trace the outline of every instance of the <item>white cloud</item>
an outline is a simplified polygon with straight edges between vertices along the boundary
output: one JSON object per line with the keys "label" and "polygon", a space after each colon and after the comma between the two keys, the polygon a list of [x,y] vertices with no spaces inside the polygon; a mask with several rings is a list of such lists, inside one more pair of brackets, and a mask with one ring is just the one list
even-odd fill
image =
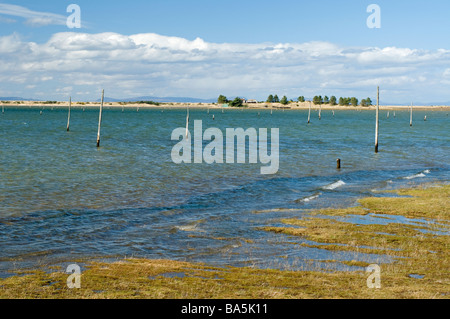
{"label": "white cloud", "polygon": [[27,8],[21,6],[10,4],[0,4],[0,14],[24,18],[26,19],[26,24],[33,26],[42,26],[55,24],[58,25],[65,25],[66,23],[67,17],[58,14],[43,12],[33,11]]}
{"label": "white cloud", "polygon": [[[105,87],[108,96],[122,97],[154,94],[164,96],[191,96],[209,98],[223,94],[231,96],[238,95],[264,99],[268,94],[280,92],[294,98],[300,95],[343,95],[368,96],[377,85],[384,86],[386,92],[391,92],[391,100],[411,99],[412,94],[426,100],[426,95],[434,92],[442,95],[444,100],[448,100],[445,84],[449,77],[450,51],[444,49],[432,51],[393,47],[383,48],[349,48],[326,42],[245,44],[239,43],[209,43],[199,38],[192,40],[155,34],[124,35],[112,32],[95,34],[67,32],[54,34],[45,44],[24,41],[16,34],[0,37],[0,83],[15,92],[19,89],[13,83],[25,83],[29,85],[45,86],[50,99],[52,92],[63,94],[69,91],[78,92],[93,92]],[[422,85],[427,82],[435,84],[432,88]]]}
{"label": "white cloud", "polygon": [[18,22],[16,20],[8,18],[1,16],[0,17],[0,23],[7,23],[9,24]]}
{"label": "white cloud", "polygon": [[450,78],[450,68],[448,68],[444,70],[443,75],[444,78]]}

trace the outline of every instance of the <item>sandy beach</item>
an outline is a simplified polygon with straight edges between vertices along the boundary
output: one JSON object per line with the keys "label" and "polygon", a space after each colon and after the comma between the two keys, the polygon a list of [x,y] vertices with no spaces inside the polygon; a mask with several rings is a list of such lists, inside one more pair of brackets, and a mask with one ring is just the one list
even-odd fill
{"label": "sandy beach", "polygon": [[[129,102],[104,102],[104,107],[125,108],[123,109],[136,108],[185,108],[188,106],[191,108],[223,108],[224,104],[210,103],[186,103],[164,102],[157,105]],[[242,106],[248,109],[290,109],[294,110],[307,109],[309,108],[309,102],[294,102],[287,105],[283,105],[280,103],[247,103]],[[0,104],[6,108],[11,107],[44,107],[48,108],[69,107],[69,101],[61,101],[54,103],[47,103],[40,101],[6,101],[6,103],[0,103]],[[376,105],[364,107],[360,106],[343,106],[337,105],[333,106],[329,105],[316,105],[312,103],[310,108],[317,109],[321,108],[324,110],[350,110],[354,109],[361,110],[372,110],[376,109]],[[435,105],[429,106],[417,105],[413,105],[413,110],[450,110],[450,106],[446,105]],[[82,102],[72,101],[72,107],[77,108],[81,108],[100,107],[101,103],[99,102]],[[380,110],[409,110],[411,106],[409,105],[380,105]],[[225,106],[229,108],[233,107]]]}

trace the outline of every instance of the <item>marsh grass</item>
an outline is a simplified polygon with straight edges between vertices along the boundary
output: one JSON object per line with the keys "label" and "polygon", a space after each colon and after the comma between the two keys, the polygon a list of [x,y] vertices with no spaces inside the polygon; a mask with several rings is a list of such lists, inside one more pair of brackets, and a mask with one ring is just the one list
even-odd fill
{"label": "marsh grass", "polygon": [[[68,289],[66,283],[68,275],[57,269],[26,271],[18,275],[0,280],[0,298],[83,298],[94,299],[98,298],[205,299],[237,298],[266,299],[323,298],[450,298],[449,260],[449,207],[448,202],[450,185],[444,186],[402,190],[397,193],[412,196],[408,198],[366,198],[359,201],[361,206],[347,209],[329,209],[309,212],[307,216],[282,220],[286,227],[264,227],[264,231],[283,233],[296,238],[309,239],[309,244],[303,242],[295,244],[322,249],[380,254],[391,256],[394,262],[381,264],[381,289],[371,289],[366,286],[369,273],[364,272],[369,263],[359,260],[329,260],[322,263],[338,263],[364,269],[355,271],[338,271],[330,268],[326,271],[311,271],[264,269],[253,267],[213,267],[203,264],[166,260],[153,260],[130,258],[114,262],[90,262],[81,275],[81,289]],[[383,219],[384,223],[374,223],[360,224],[335,218],[358,215],[363,216],[373,214]],[[393,215],[424,219],[423,223],[404,224],[391,219]]]}

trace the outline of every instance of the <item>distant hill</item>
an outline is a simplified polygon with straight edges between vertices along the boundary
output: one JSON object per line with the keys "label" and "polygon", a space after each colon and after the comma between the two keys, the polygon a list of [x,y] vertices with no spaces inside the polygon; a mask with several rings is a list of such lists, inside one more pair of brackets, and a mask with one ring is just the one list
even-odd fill
{"label": "distant hill", "polygon": [[32,99],[28,99],[20,97],[0,97],[0,101],[40,101],[38,100]]}
{"label": "distant hill", "polygon": [[[208,99],[203,99],[187,97],[164,97],[144,96],[140,96],[142,97],[137,97],[120,99],[107,97],[103,98],[105,102],[126,102],[147,101],[151,101],[163,103],[171,103],[169,102],[178,103],[213,103],[218,101],[214,98]],[[41,99],[37,99],[18,97],[0,97],[0,101],[42,101]],[[100,102],[102,100],[97,98],[96,102]]]}
{"label": "distant hill", "polygon": [[[146,96],[142,96],[140,97],[127,98],[123,99],[118,99],[107,97],[104,98],[104,102],[127,102],[146,101],[150,101],[164,103],[171,103],[169,102],[176,103],[212,103],[217,101],[217,99],[203,99],[187,97],[162,97]],[[99,99],[95,102],[99,102],[102,100],[100,99]]]}

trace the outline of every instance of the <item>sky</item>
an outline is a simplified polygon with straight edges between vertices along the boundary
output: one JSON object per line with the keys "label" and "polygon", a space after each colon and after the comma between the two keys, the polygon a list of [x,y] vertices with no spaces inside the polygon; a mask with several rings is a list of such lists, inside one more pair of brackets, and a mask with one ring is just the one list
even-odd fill
{"label": "sky", "polygon": [[[264,101],[270,93],[296,100],[301,95],[311,99],[314,95],[370,97],[374,100],[376,87],[380,86],[381,100],[394,104],[425,103],[445,103],[450,101],[450,0],[369,0],[318,0],[314,1],[286,0],[271,1],[263,0],[164,0],[94,1],[78,0],[0,1],[0,97],[14,96],[47,100],[67,100],[70,95],[74,101],[97,100],[103,88],[106,96],[113,98],[129,98],[141,96],[215,98],[222,94],[230,98],[237,96]],[[80,20],[74,20],[72,15],[77,11],[67,10],[70,4],[78,5]],[[68,17],[71,22],[80,22],[80,29],[67,23]],[[374,3],[377,10],[367,10]]]}

